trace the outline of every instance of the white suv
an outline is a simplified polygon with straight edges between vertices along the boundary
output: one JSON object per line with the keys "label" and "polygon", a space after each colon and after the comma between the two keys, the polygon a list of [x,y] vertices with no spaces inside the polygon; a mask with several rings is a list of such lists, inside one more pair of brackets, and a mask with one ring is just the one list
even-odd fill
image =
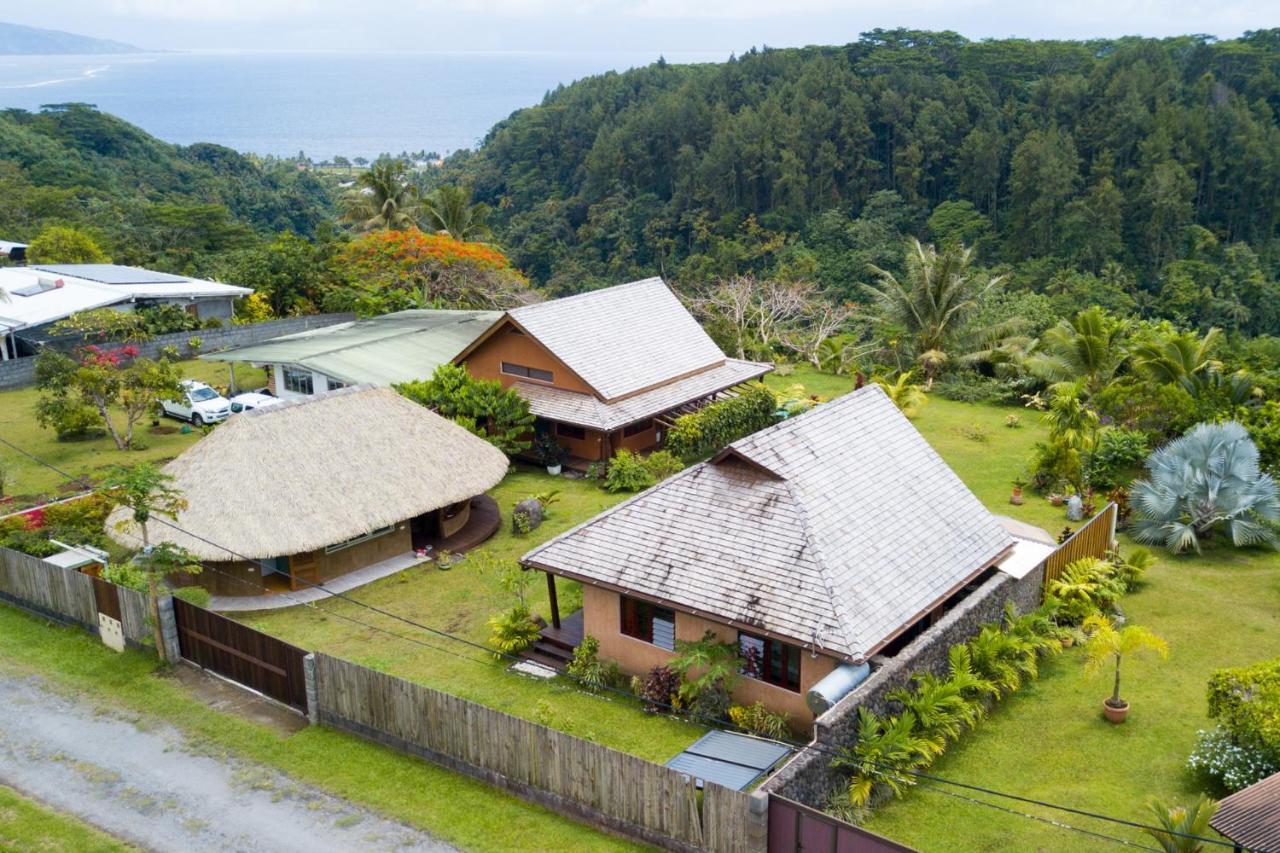
{"label": "white suv", "polygon": [[161,404],[164,414],[179,419],[188,421],[197,426],[222,422],[231,414],[230,402],[205,383],[194,380],[183,380],[180,384],[185,391],[179,401],[164,400]]}

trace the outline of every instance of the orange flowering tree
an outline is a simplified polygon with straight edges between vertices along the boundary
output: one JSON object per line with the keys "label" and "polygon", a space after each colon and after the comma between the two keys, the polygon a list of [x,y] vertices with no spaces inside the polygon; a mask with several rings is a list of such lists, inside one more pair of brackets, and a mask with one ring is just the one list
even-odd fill
{"label": "orange flowering tree", "polygon": [[464,308],[483,309],[506,308],[529,301],[532,293],[527,280],[500,250],[487,244],[459,241],[445,234],[430,234],[415,230],[380,230],[361,236],[342,248],[333,258],[334,271],[345,284],[346,307],[366,315],[411,308]]}

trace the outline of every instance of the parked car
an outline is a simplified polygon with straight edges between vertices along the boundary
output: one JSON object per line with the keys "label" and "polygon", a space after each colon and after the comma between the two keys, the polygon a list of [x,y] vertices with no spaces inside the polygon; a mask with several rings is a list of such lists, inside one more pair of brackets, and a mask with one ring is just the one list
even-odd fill
{"label": "parked car", "polygon": [[230,402],[206,383],[188,379],[180,382],[184,392],[181,399],[177,401],[167,400],[161,403],[163,414],[179,419],[188,421],[197,426],[222,422],[231,414]]}
{"label": "parked car", "polygon": [[260,408],[265,408],[280,403],[280,399],[272,395],[260,392],[247,392],[230,397],[230,406],[232,414]]}

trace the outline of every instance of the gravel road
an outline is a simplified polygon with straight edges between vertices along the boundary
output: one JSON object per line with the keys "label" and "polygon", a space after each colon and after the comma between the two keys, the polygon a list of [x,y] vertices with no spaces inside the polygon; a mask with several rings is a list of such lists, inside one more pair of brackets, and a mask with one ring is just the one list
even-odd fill
{"label": "gravel road", "polygon": [[418,851],[453,851],[427,834],[300,783],[272,769],[232,759],[201,754],[177,729],[145,719],[135,720],[50,690],[38,677],[0,674],[0,781],[63,812],[73,814],[128,842],[156,851],[291,851],[319,853],[359,850]]}

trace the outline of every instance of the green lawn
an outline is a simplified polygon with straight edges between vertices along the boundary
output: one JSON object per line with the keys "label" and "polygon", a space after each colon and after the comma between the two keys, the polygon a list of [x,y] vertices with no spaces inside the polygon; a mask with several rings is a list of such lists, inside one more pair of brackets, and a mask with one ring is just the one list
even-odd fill
{"label": "green lawn", "polygon": [[[180,421],[161,419],[162,434],[153,432],[148,419],[135,428],[135,440],[147,445],[144,450],[118,451],[109,436],[77,441],[59,442],[52,430],[41,427],[36,421],[35,409],[40,393],[33,387],[0,391],[0,435],[29,452],[76,476],[97,476],[111,464],[130,464],[143,460],[166,461],[176,456],[198,439],[202,433],[194,430],[182,435]],[[65,482],[61,475],[1,445],[0,456],[11,470],[5,494],[17,496],[19,504],[32,502],[24,499],[56,492]],[[223,389],[229,384],[230,364],[195,359],[177,363],[183,377],[199,379]],[[242,364],[237,366],[236,376],[238,387],[259,387],[266,384],[265,371]],[[116,420],[122,427],[123,418]]]}
{"label": "green lawn", "polygon": [[[328,600],[312,608],[300,607],[240,615],[241,621],[303,647],[323,651],[658,762],[664,762],[697,738],[705,729],[667,717],[645,715],[636,703],[616,694],[596,697],[559,678],[549,683],[507,671],[507,664],[493,661],[485,652],[413,627],[344,601]],[[485,644],[489,635],[487,620],[515,600],[498,586],[503,569],[536,544],[590,517],[625,497],[606,493],[591,481],[549,477],[542,470],[521,466],[491,492],[503,514],[503,524],[496,536],[449,571],[440,571],[430,562],[351,592],[352,598],[437,629]],[[561,493],[544,524],[532,533],[521,537],[511,532],[510,509],[519,499],[557,488]],[[528,594],[533,611],[550,616],[543,574],[531,573]],[[566,615],[581,606],[579,585],[559,578],[557,585],[561,613]],[[341,616],[348,616],[435,646],[436,650],[352,624]]]}
{"label": "green lawn", "polygon": [[[531,839],[542,849],[604,851],[634,849],[628,842],[603,834],[427,762],[323,727],[309,727],[287,737],[266,726],[214,710],[186,691],[181,682],[158,672],[154,659],[140,652],[113,653],[83,630],[57,626],[0,603],[0,667],[13,672],[39,674],[56,687],[87,696],[104,706],[136,715],[140,724],[159,719],[181,728],[197,746],[217,755],[223,753],[275,767],[296,779],[428,831],[466,850],[530,849]],[[6,845],[6,834],[38,843],[38,836],[17,833],[42,831],[55,842],[60,828],[39,829],[20,812],[10,826],[8,802],[0,795],[0,849],[15,849]],[[17,844],[19,850],[123,849],[88,845],[49,846]]]}
{"label": "green lawn", "polygon": [[[938,776],[1134,820],[1148,820],[1146,800],[1154,796],[1188,801],[1199,792],[1183,768],[1197,729],[1209,727],[1205,704],[1205,684],[1213,670],[1280,656],[1280,555],[1270,551],[1217,549],[1200,556],[1171,557],[1162,553],[1145,586],[1121,602],[1127,617],[1165,637],[1171,647],[1170,659],[1138,658],[1125,663],[1125,695],[1134,707],[1126,724],[1114,727],[1101,718],[1101,703],[1111,687],[1104,677],[1087,681],[1082,674],[1080,649],[1072,649],[1042,667],[1042,676],[996,708],[988,719],[954,745],[931,770]],[[1008,504],[1010,480],[1025,468],[1032,446],[1045,432],[1033,410],[962,404],[932,396],[914,424],[989,508],[1058,532],[1066,523],[1064,511],[1029,493],[1023,507]],[[867,826],[875,831],[928,851],[1089,849],[1105,842],[977,805],[922,787],[874,812]],[[1151,841],[1140,833],[1006,801],[1015,808],[1137,841]],[[772,377],[769,384],[802,382],[822,396],[839,387],[838,381],[801,369],[792,377]],[[986,442],[974,441],[963,434],[976,423],[990,436]],[[1019,414],[1022,428],[1004,427],[1007,414]]]}
{"label": "green lawn", "polygon": [[58,853],[122,853],[136,849],[71,816],[58,812],[28,798],[8,787],[0,784],[0,850]]}

